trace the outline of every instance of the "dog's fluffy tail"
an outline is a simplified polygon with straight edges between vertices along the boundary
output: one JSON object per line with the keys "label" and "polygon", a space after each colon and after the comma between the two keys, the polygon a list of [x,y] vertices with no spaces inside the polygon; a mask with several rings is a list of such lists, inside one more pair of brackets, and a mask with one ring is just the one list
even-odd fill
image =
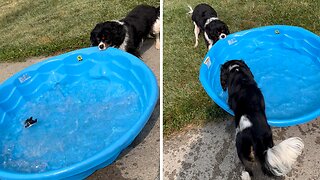
{"label": "dog's fluffy tail", "polygon": [[187,5],[190,10],[190,11],[186,13],[190,15],[193,13],[193,8],[189,5]]}
{"label": "dog's fluffy tail", "polygon": [[293,137],[283,141],[279,144],[273,147],[268,149],[266,154],[265,157],[265,168],[271,173],[276,176],[282,176],[286,174],[290,171],[298,156],[301,155],[304,145],[301,138],[297,137]]}

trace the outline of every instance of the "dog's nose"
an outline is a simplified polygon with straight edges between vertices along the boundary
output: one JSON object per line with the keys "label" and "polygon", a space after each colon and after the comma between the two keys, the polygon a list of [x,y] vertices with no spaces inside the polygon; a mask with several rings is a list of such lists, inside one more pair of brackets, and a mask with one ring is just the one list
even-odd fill
{"label": "dog's nose", "polygon": [[226,34],[222,33],[221,33],[219,37],[219,39],[223,39],[226,38]]}
{"label": "dog's nose", "polygon": [[99,47],[100,51],[101,49],[105,49],[103,48],[105,47],[104,44],[100,44]]}

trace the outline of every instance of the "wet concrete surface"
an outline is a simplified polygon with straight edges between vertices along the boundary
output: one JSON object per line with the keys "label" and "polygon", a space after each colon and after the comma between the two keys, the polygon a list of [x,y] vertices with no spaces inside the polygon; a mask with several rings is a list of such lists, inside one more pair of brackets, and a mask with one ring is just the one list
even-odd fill
{"label": "wet concrete surface", "polygon": [[[219,121],[209,123],[203,127],[194,127],[175,135],[164,141],[164,180],[171,180],[176,179],[201,180],[209,179],[216,180],[236,180],[240,178],[243,167],[238,158],[235,146],[235,129],[231,116],[227,118]],[[305,149],[294,165],[292,170],[286,177],[272,178],[263,175],[260,169],[259,165],[255,164],[254,169],[254,179],[258,180],[271,179],[300,180],[315,180],[320,179],[320,120],[316,119],[306,124],[284,128],[272,128],[275,142],[277,144],[290,137],[298,136],[302,138],[305,145]]]}
{"label": "wet concrete surface", "polygon": [[[122,152],[114,163],[93,173],[88,179],[93,180],[105,179],[112,180],[135,179],[144,179],[148,180],[159,179],[160,167],[160,105],[159,99],[151,117],[146,125],[130,146]],[[142,59],[150,68],[155,74],[159,85],[160,75],[160,51],[155,48],[154,39],[148,39],[141,48],[142,55]],[[49,58],[47,57],[28,58],[25,62],[5,63],[0,63],[0,83],[11,76],[15,73],[31,65]]]}

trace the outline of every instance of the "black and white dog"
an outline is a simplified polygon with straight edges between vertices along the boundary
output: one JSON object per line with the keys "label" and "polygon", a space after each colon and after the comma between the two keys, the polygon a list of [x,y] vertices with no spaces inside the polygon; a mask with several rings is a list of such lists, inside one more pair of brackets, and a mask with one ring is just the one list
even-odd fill
{"label": "black and white dog", "polygon": [[243,60],[231,60],[221,66],[220,82],[223,90],[228,92],[228,104],[235,114],[236,136],[236,146],[238,157],[245,167],[245,171],[242,172],[242,179],[251,179],[250,176],[254,176],[250,167],[249,162],[253,162],[256,158],[260,162],[263,172],[268,175],[283,176],[291,170],[291,167],[301,153],[304,145],[301,139],[297,137],[290,138],[275,146],[273,140],[271,129],[267,122],[265,111],[265,104],[263,95],[254,79],[254,77],[249,68]]}
{"label": "black and white dog", "polygon": [[92,46],[98,46],[101,51],[109,47],[113,47],[121,49],[130,53],[138,57],[140,57],[139,49],[146,38],[151,35],[156,37],[156,48],[160,50],[160,7],[157,8],[152,6],[146,5],[139,5],[129,12],[125,18],[120,20],[109,21],[97,24],[91,33],[90,39]]}
{"label": "black and white dog", "polygon": [[227,35],[230,34],[229,30],[227,25],[217,17],[217,13],[216,12],[212,7],[207,4],[202,3],[196,6],[193,11],[192,6],[188,6],[190,10],[187,14],[192,14],[192,20],[194,24],[194,33],[196,42],[195,43],[194,47],[198,47],[198,37],[201,31],[202,32],[204,33],[204,37],[208,50],[220,39],[226,38]]}

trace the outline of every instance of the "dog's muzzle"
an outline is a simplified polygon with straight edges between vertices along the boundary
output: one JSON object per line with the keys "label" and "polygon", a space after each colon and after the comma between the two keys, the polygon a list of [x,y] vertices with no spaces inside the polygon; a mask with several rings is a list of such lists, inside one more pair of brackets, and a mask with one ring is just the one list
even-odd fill
{"label": "dog's muzzle", "polygon": [[98,46],[99,50],[105,50],[107,47],[105,43],[101,42],[100,42]]}
{"label": "dog's muzzle", "polygon": [[222,33],[219,35],[219,39],[224,39],[228,36],[226,34]]}

